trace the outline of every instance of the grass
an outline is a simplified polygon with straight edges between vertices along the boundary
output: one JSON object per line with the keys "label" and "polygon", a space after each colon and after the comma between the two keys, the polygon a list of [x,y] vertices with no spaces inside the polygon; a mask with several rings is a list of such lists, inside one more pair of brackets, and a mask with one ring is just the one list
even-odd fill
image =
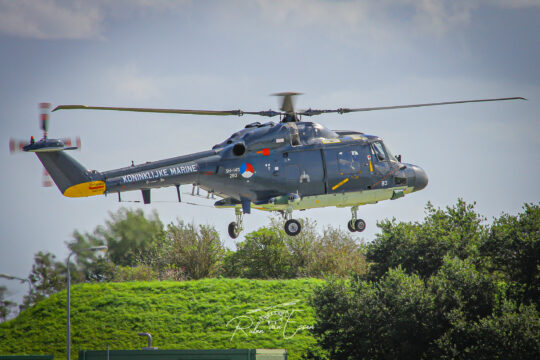
{"label": "grass", "polygon": [[[305,350],[315,343],[308,329],[313,323],[314,314],[307,300],[313,289],[323,281],[315,279],[280,280],[205,279],[196,281],[174,282],[140,282],[93,284],[80,284],[72,287],[71,302],[72,358],[76,359],[79,350],[103,350],[109,344],[111,350],[128,350],[139,349],[146,345],[146,338],[137,337],[137,332],[151,332],[153,339],[153,345],[165,349],[286,348],[290,359],[299,359]],[[18,317],[0,325],[0,354],[54,354],[56,359],[66,358],[66,292],[64,291],[50,297],[21,313]]]}

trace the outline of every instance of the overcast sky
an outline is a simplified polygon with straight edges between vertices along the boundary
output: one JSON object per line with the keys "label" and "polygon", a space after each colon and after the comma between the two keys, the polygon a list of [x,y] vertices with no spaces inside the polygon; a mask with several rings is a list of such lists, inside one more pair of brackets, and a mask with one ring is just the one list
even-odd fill
{"label": "overcast sky", "polygon": [[[76,199],[64,198],[56,188],[41,188],[42,166],[33,154],[8,155],[9,138],[41,137],[38,125],[38,103],[147,107],[261,110],[278,109],[276,98],[267,95],[280,91],[300,91],[305,94],[297,99],[297,108],[365,107],[495,97],[522,96],[530,100],[322,116],[312,119],[330,128],[357,130],[381,136],[394,153],[403,155],[403,161],[423,166],[429,177],[428,188],[400,199],[362,207],[358,215],[367,221],[367,230],[357,238],[371,241],[377,232],[376,221],[393,217],[402,221],[421,221],[427,200],[439,207],[455,204],[459,197],[477,204],[477,209],[490,220],[503,212],[516,214],[525,202],[540,201],[540,65],[540,0],[473,0],[461,1],[423,0],[329,1],[316,0],[198,1],[137,0],[109,1],[0,0],[0,120],[1,166],[0,272],[26,277],[30,272],[34,254],[41,250],[53,252],[62,261],[67,255],[65,244],[74,230],[91,231],[121,206],[157,211],[165,224],[176,220],[215,225],[228,247],[234,248],[234,242],[227,236],[226,227],[234,218],[233,211],[177,204],[174,187],[152,192],[154,204],[118,204],[116,196]],[[82,136],[82,151],[71,153],[89,169],[104,170],[208,149],[250,122],[262,120],[254,117],[215,117],[80,111],[65,111],[52,114],[50,137]],[[295,217],[313,217],[321,227],[329,225],[346,229],[350,209],[327,208],[294,213]],[[245,234],[269,223],[267,213],[256,212],[245,217]],[[17,301],[27,287],[3,280]],[[139,201],[140,193],[133,192],[123,198]],[[210,206],[212,201],[195,200]]]}

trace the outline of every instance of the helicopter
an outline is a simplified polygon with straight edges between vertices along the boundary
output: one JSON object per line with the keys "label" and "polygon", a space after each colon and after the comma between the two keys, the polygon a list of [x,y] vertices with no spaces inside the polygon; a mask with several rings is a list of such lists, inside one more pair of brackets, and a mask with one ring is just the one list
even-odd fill
{"label": "helicopter", "polygon": [[527,100],[522,97],[479,99],[378,107],[294,110],[293,99],[298,92],[284,92],[273,94],[282,98],[280,111],[201,110],[139,108],[74,105],[59,105],[52,111],[67,110],[103,110],[179,114],[226,116],[255,115],[265,117],[279,117],[279,122],[252,122],[209,150],[107,171],[88,170],[65,151],[78,148],[66,145],[62,139],[48,139],[48,114],[42,116],[43,137],[37,142],[32,137],[29,143],[22,147],[23,151],[35,153],[62,194],[67,197],[84,197],[117,193],[120,202],[122,192],[139,190],[145,204],[151,204],[151,189],[173,186],[177,189],[178,201],[182,202],[180,186],[191,184],[221,198],[213,204],[217,208],[235,209],[235,220],[228,225],[228,233],[231,238],[237,238],[243,229],[243,214],[250,214],[252,209],[280,212],[284,220],[284,230],[288,236],[297,236],[301,231],[301,223],[292,217],[293,211],[334,206],[351,208],[351,217],[346,226],[352,232],[363,232],[367,223],[357,215],[359,206],[386,200],[395,200],[426,188],[429,177],[420,166],[402,162],[400,155],[394,156],[379,136],[348,130],[331,130],[319,123],[303,120],[313,116],[331,113],[343,114],[347,113],[492,101]]}

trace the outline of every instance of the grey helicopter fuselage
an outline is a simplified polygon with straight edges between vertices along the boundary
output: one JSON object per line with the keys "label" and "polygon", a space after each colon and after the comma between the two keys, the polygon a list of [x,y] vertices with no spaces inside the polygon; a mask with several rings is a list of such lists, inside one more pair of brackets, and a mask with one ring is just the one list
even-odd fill
{"label": "grey helicopter fuselage", "polygon": [[212,150],[101,173],[107,193],[156,188],[173,185],[194,184],[223,198],[215,203],[215,207],[243,207],[245,213],[249,213],[251,207],[267,210],[284,210],[291,206],[295,210],[329,206],[354,206],[400,197],[410,192],[423,189],[427,184],[427,176],[421,168],[413,165],[399,163],[378,137],[351,131],[331,131],[314,122],[287,122],[277,123],[269,122],[264,124],[253,123],[221,143],[214,146]]}
{"label": "grey helicopter fuselage", "polygon": [[[291,207],[295,210],[329,206],[342,207],[375,203],[382,200],[399,198],[406,194],[423,189],[427,184],[427,177],[424,171],[417,166],[398,162],[379,137],[352,131],[332,131],[319,124],[311,122],[251,123],[211,150],[102,172],[86,170],[59,147],[58,140],[47,139],[31,144],[27,150],[36,152],[62,193],[69,197],[80,197],[137,190],[143,190],[143,195],[151,189],[186,184],[194,184],[223,198],[215,203],[216,207],[241,207],[249,214],[251,207],[264,210],[284,210]],[[144,201],[151,202],[149,196]],[[50,146],[55,141],[55,148]]]}

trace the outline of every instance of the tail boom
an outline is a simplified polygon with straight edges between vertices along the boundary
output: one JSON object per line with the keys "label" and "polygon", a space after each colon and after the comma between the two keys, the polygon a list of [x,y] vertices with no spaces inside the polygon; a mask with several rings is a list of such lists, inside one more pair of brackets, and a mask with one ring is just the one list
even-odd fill
{"label": "tail boom", "polygon": [[37,156],[63,195],[67,197],[85,197],[104,194],[106,190],[106,186],[102,176],[99,172],[89,171],[74,159],[63,151],[47,151],[43,152],[36,152]]}

